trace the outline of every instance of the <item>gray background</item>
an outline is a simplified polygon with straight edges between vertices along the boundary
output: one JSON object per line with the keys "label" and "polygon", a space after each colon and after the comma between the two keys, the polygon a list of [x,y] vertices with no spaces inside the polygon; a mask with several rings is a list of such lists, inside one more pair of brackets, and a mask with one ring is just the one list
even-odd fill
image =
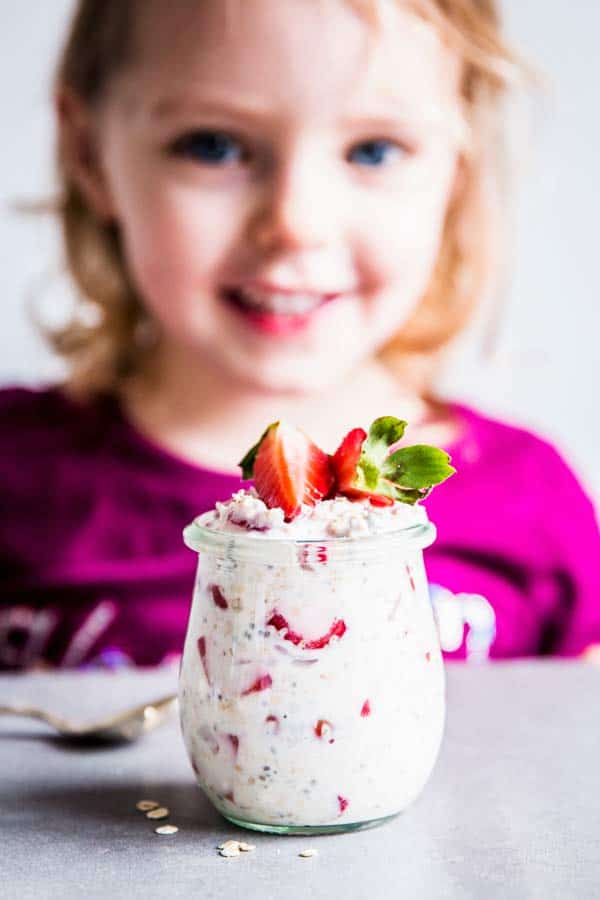
{"label": "gray background", "polygon": [[[481,327],[478,323],[457,344],[442,385],[444,393],[533,428],[555,442],[579,472],[597,502],[600,498],[600,426],[595,403],[599,371],[598,332],[600,328],[596,205],[600,192],[600,140],[596,86],[600,81],[600,60],[596,46],[600,25],[600,4],[579,1],[572,5],[556,0],[506,0],[505,11],[509,36],[548,76],[549,86],[533,107],[527,128],[517,127],[521,163],[518,190],[511,227],[514,240],[506,282],[505,308],[495,352],[483,358],[479,351]],[[0,0],[0,105],[3,123],[0,162],[0,287],[4,309],[0,331],[0,383],[35,383],[53,378],[61,371],[37,336],[28,311],[34,300],[48,318],[56,319],[68,305],[70,285],[60,274],[60,253],[56,229],[49,217],[18,214],[11,208],[16,200],[35,200],[52,193],[52,119],[49,99],[52,65],[73,0],[47,0],[41,5]]]}

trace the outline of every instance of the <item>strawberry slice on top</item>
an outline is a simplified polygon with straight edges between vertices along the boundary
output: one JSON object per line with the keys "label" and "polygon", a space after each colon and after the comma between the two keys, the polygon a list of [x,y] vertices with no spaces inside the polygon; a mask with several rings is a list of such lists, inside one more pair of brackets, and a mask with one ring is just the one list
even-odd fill
{"label": "strawberry slice on top", "polygon": [[259,496],[269,508],[279,507],[283,509],[286,521],[290,521],[300,513],[302,504],[313,506],[330,492],[334,481],[330,458],[299,429],[284,422],[275,422],[268,427],[257,444],[248,452],[240,463],[244,479],[253,478]]}
{"label": "strawberry slice on top", "polygon": [[434,486],[446,480],[457,471],[450,465],[450,457],[444,450],[426,445],[399,446],[407,423],[393,416],[383,416],[373,421],[368,432],[361,428],[351,429],[332,456],[324,452],[299,429],[280,421],[272,423],[240,462],[244,479],[253,479],[259,496],[269,508],[281,508],[288,523],[299,514],[303,505],[314,506],[321,500],[341,495],[353,500],[367,500],[374,506],[389,506],[399,501],[412,505],[427,497]]}
{"label": "strawberry slice on top", "polygon": [[427,496],[433,487],[450,477],[456,471],[449,465],[450,456],[442,450],[424,445],[398,448],[407,423],[392,416],[383,416],[373,422],[368,433],[361,428],[355,428],[349,432],[331,458],[335,479],[335,491],[353,500],[369,500],[373,506],[387,506],[399,501],[412,505]]}
{"label": "strawberry slice on top", "polygon": [[336,480],[336,488],[343,493],[353,486],[357,471],[357,467],[360,459],[364,442],[367,438],[367,432],[361,428],[353,428],[344,438],[332,457],[332,465]]}
{"label": "strawberry slice on top", "polygon": [[331,459],[334,472],[336,490],[350,499],[360,500],[369,499],[372,505],[381,506],[392,505],[394,501],[392,497],[366,490],[357,487],[359,470],[358,466],[361,459],[364,444],[368,436],[366,431],[361,428],[354,428],[344,438]]}

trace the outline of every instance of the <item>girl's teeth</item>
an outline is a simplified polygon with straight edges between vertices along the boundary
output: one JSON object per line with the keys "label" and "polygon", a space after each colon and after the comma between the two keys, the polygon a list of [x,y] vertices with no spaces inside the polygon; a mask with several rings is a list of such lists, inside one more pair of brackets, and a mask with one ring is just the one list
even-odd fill
{"label": "girl's teeth", "polygon": [[244,304],[259,311],[291,315],[301,315],[311,311],[321,305],[323,298],[315,295],[274,293],[268,294],[256,291],[239,290],[239,295]]}

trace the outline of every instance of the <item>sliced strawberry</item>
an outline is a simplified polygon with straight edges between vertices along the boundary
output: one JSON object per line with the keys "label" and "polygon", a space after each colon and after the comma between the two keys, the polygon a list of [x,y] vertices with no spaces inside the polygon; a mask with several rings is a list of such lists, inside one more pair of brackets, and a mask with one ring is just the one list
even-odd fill
{"label": "sliced strawberry", "polygon": [[360,717],[366,717],[370,716],[371,712],[370,702],[369,699],[366,699],[363,704],[360,715],[362,716]]}
{"label": "sliced strawberry", "polygon": [[209,588],[215,605],[222,609],[228,609],[228,603],[220,587],[216,584],[212,584]]}
{"label": "sliced strawberry", "polygon": [[210,682],[206,656],[206,638],[202,636],[198,638],[197,645],[201,661],[207,681]]}
{"label": "sliced strawberry", "polygon": [[383,507],[394,505],[394,501],[392,497],[382,494],[378,494],[371,492],[354,488],[348,488],[343,491],[345,496],[352,500],[369,500],[372,506]]}
{"label": "sliced strawberry", "polygon": [[335,478],[335,487],[337,491],[352,500],[369,500],[372,505],[381,507],[393,505],[394,501],[392,497],[355,487],[358,464],[361,456],[363,445],[368,436],[362,428],[355,428],[349,432],[343,440],[331,459]]}
{"label": "sliced strawberry", "polygon": [[384,507],[400,501],[412,505],[428,496],[434,486],[441,483],[455,473],[448,454],[441,449],[425,445],[399,446],[408,423],[393,416],[381,416],[372,422],[368,434],[363,428],[354,428],[345,437],[333,455],[326,455],[300,430],[281,422],[272,423],[240,462],[243,480],[254,478],[256,488],[263,501],[271,508],[282,508],[288,522],[298,515],[302,504],[314,505],[320,500],[342,495],[352,500],[369,501],[372,505]]}
{"label": "sliced strawberry", "polygon": [[333,729],[332,724],[327,720],[321,719],[317,721],[314,727],[314,732],[317,737],[321,739],[324,738],[328,738],[331,733]]}
{"label": "sliced strawberry", "polygon": [[301,568],[310,571],[315,571],[313,563],[326,564],[328,560],[328,552],[326,546],[304,545],[299,549],[299,560]]}
{"label": "sliced strawberry", "polygon": [[272,678],[268,673],[258,677],[251,686],[242,692],[242,696],[246,696],[253,693],[257,693],[272,687]]}
{"label": "sliced strawberry", "polygon": [[300,512],[302,503],[312,506],[330,492],[334,481],[329,456],[321,450],[300,430],[284,423],[277,422],[268,428],[257,449],[252,470],[256,491],[269,508],[281,507],[288,522]]}
{"label": "sliced strawberry", "polygon": [[265,717],[265,723],[270,734],[274,734],[278,733],[280,729],[280,721],[278,717],[272,714]]}
{"label": "sliced strawberry", "polygon": [[303,647],[306,649],[321,649],[329,644],[333,637],[341,638],[344,634],[346,630],[346,626],[344,620],[334,620],[334,621],[329,630],[326,634],[314,640],[304,642]]}
{"label": "sliced strawberry", "polygon": [[394,501],[392,497],[386,495],[370,493],[366,494],[372,506],[379,507],[384,507],[393,505]]}
{"label": "sliced strawberry", "polygon": [[303,640],[301,635],[291,630],[285,617],[275,611],[266,623],[270,625],[278,631],[285,631],[283,638],[296,645],[300,644]]}
{"label": "sliced strawberry", "polygon": [[344,797],[340,795],[338,795],[337,800],[338,798],[338,803],[340,811],[340,814],[344,812],[347,808],[349,804],[349,800]]}
{"label": "sliced strawberry", "polygon": [[331,458],[332,465],[335,477],[335,484],[338,491],[344,493],[353,486],[362,449],[363,444],[367,437],[367,433],[361,428],[355,428],[346,435]]}
{"label": "sliced strawberry", "polygon": [[284,632],[282,635],[283,639],[289,641],[297,646],[300,645],[302,649],[321,649],[328,645],[333,637],[341,638],[347,629],[344,620],[334,620],[328,631],[323,635],[315,639],[307,641],[302,635],[290,629],[287,619],[282,615],[275,611],[267,621],[267,625],[271,625],[279,632]]}

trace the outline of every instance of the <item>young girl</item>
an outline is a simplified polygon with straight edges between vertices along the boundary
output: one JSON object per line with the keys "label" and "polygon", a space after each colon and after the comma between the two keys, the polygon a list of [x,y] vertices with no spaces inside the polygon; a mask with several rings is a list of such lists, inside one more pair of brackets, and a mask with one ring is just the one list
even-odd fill
{"label": "young girl", "polygon": [[182,526],[241,485],[237,463],[271,420],[284,418],[305,429],[317,443],[332,452],[348,429],[389,413],[409,420],[408,441],[438,444],[448,450],[459,473],[426,500],[439,537],[425,557],[446,654],[473,659],[554,653],[575,656],[600,639],[600,542],[591,504],[559,455],[546,441],[455,403],[442,403],[429,389],[442,347],[464,327],[486,284],[493,256],[493,199],[486,194],[502,99],[516,64],[501,41],[495,0],[352,0],[245,0],[236,4],[222,0],[80,0],[58,70],[56,89],[62,195],[60,210],[69,267],[82,296],[72,322],[52,339],[70,366],[66,383],[44,390],[9,389],[0,393],[0,666],[157,664],[176,657],[183,644],[196,560],[181,542]]}

